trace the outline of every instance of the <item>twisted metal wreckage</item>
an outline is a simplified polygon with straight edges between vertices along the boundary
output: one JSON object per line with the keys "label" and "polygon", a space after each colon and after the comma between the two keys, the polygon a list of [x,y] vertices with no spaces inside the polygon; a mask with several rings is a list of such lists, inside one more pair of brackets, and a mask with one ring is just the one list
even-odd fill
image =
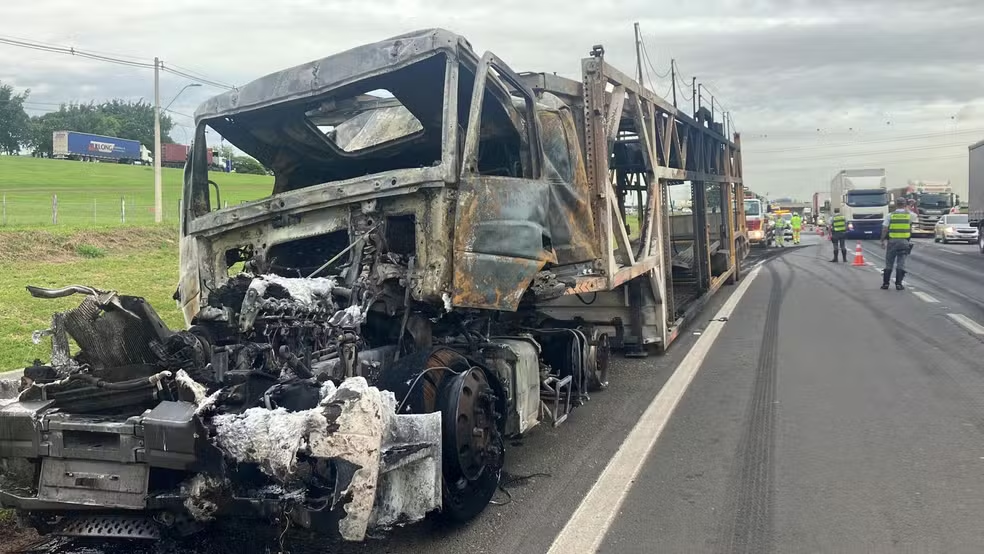
{"label": "twisted metal wreckage", "polygon": [[[154,538],[166,533],[188,533],[219,517],[275,519],[361,541],[368,531],[416,521],[435,510],[454,520],[469,520],[484,509],[496,488],[504,458],[503,437],[522,434],[541,422],[560,424],[574,406],[605,385],[609,344],[637,353],[648,343],[665,349],[681,326],[722,283],[737,280],[746,245],[741,210],[740,153],[705,108],[692,119],[607,64],[598,46],[584,62],[584,83],[544,74],[517,75],[491,53],[479,58],[464,39],[442,30],[426,30],[367,45],[265,77],[208,101],[198,110],[195,147],[185,168],[177,299],[189,328],[171,331],[143,299],[82,286],[51,290],[28,287],[36,298],[83,295],[80,305],[51,319],[52,361],[25,368],[16,398],[0,402],[0,504],[18,510],[24,522],[46,533]],[[212,129],[274,171],[273,195],[221,210],[220,186],[208,178],[205,131]],[[668,186],[692,182],[695,205],[689,226],[671,223],[663,202]],[[631,240],[625,230],[625,196],[637,193],[641,231]],[[711,188],[719,191],[717,209],[701,209]]]}

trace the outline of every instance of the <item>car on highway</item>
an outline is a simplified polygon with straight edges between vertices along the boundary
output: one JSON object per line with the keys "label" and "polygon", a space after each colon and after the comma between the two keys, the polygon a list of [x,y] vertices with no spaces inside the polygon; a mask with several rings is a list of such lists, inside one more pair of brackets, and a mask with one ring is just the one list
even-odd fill
{"label": "car on highway", "polygon": [[970,225],[968,214],[948,214],[940,218],[935,227],[934,237],[934,241],[946,243],[960,241],[971,243],[978,242],[979,238],[979,234],[978,229]]}

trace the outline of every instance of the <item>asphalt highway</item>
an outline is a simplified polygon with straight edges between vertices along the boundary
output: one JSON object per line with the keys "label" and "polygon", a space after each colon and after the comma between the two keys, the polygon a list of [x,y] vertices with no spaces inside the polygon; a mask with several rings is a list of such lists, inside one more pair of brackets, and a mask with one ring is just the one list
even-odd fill
{"label": "asphalt highway", "polygon": [[[639,360],[613,358],[611,384],[557,428],[543,426],[508,445],[506,479],[494,505],[465,527],[448,527],[432,520],[356,544],[342,544],[294,533],[286,534],[282,551],[296,552],[469,554],[476,553],[544,553],[574,536],[569,552],[980,552],[984,547],[984,440],[984,285],[980,285],[984,262],[975,245],[939,245],[920,239],[910,260],[909,286],[906,291],[879,290],[882,249],[870,241],[864,244],[865,265],[848,263],[830,264],[830,244],[813,235],[804,235],[804,247],[753,253],[742,285],[721,290],[666,355]],[[276,552],[280,547],[276,528],[258,538],[255,530],[222,529],[183,545],[85,544],[40,549],[47,552],[176,552],[221,553]],[[621,476],[608,467],[634,441],[632,429],[648,418],[681,371],[694,371],[652,439],[652,449],[629,463],[637,471],[624,488],[604,486]],[[600,497],[615,504],[602,523],[578,533],[570,527]],[[729,316],[712,321],[727,305]]]}

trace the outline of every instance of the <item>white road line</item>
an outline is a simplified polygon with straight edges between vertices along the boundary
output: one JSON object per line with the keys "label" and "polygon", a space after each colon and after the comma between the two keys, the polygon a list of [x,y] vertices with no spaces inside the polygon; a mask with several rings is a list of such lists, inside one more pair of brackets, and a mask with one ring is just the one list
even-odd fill
{"label": "white road line", "polygon": [[984,335],[984,326],[982,326],[975,321],[962,314],[957,314],[949,313],[948,316],[967,330],[975,334]]}
{"label": "white road line", "polygon": [[913,291],[913,294],[925,302],[930,303],[938,303],[939,301],[930,295],[926,293],[922,292]]}
{"label": "white road line", "polygon": [[759,272],[758,267],[751,271],[717,313],[689,352],[677,367],[638,421],[552,544],[547,554],[595,552],[600,545],[637,476],[674,411],[701,366],[703,361],[725,324],[720,318],[729,318]]}

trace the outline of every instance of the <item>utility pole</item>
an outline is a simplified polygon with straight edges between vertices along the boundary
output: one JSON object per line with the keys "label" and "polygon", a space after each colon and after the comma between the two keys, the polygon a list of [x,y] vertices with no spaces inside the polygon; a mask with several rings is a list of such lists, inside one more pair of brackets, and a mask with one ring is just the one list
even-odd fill
{"label": "utility pole", "polygon": [[675,59],[671,59],[671,69],[672,93],[673,105],[676,109],[677,105],[676,80],[675,67]]}
{"label": "utility pole", "polygon": [[645,84],[643,81],[643,76],[641,55],[640,44],[641,43],[640,36],[640,27],[638,22],[634,23],[635,41],[635,46],[637,62],[637,73],[638,83],[645,88]]}
{"label": "utility pole", "polygon": [[161,138],[160,115],[161,110],[160,101],[159,78],[160,61],[158,57],[154,58],[154,97],[155,101],[154,116],[154,147],[153,158],[154,180],[155,208],[155,223],[162,223],[163,207],[162,190],[161,157]]}
{"label": "utility pole", "polygon": [[697,94],[696,77],[692,77],[692,90],[693,112],[695,118],[696,118],[697,108]]}

